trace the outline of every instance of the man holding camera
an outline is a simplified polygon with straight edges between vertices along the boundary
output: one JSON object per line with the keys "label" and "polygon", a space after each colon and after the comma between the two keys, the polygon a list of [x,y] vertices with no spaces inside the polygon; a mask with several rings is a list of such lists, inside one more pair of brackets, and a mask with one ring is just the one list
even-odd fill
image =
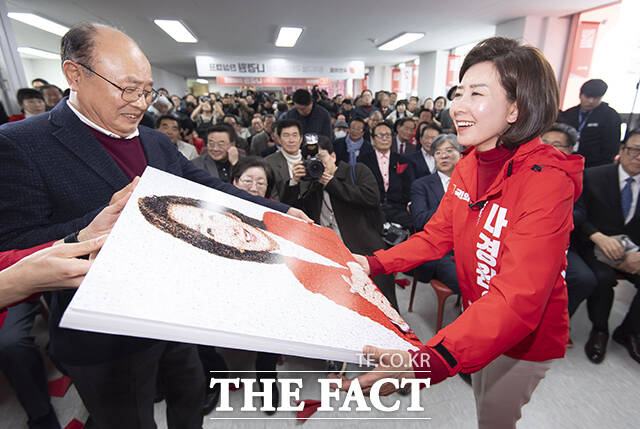
{"label": "man holding camera", "polygon": [[310,182],[301,180],[305,177],[306,172],[300,148],[303,140],[302,125],[298,121],[291,119],[284,119],[277,122],[276,132],[279,137],[280,145],[280,149],[264,159],[272,167],[275,177],[275,182],[271,196],[272,199],[283,202],[290,201],[291,205],[299,206],[300,196],[304,194],[308,188]]}
{"label": "man holding camera", "polygon": [[[366,165],[357,162],[354,166],[342,161],[337,161],[333,146],[329,139],[320,135],[317,145],[317,157],[324,167],[320,177],[309,182],[308,191],[301,196],[302,210],[318,224],[333,229],[352,253],[361,254],[370,254],[385,247],[381,235],[384,216],[380,208],[380,197],[375,177]],[[394,308],[398,309],[395,291],[395,283],[392,275],[379,275],[372,279]]]}

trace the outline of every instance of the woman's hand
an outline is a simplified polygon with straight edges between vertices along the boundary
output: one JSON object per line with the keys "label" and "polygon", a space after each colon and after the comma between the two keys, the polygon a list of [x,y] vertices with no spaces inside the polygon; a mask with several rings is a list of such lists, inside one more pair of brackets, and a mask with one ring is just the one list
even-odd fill
{"label": "woman's hand", "polygon": [[[385,378],[395,378],[400,380],[399,387],[403,378],[415,378],[414,369],[411,362],[411,355],[408,351],[396,350],[386,350],[371,346],[365,346],[363,350],[363,354],[366,359],[371,361],[379,363],[372,371],[354,378],[347,378],[341,375],[342,383],[341,390],[348,391],[353,380],[357,379],[364,394],[369,395],[371,388],[376,381]],[[400,389],[395,388],[391,383],[386,383],[381,386],[379,395],[386,396],[391,394]]]}
{"label": "woman's hand", "polygon": [[285,213],[293,217],[299,218],[300,219],[308,223],[313,223],[313,220],[306,215],[303,211],[294,207],[292,207]]}
{"label": "woman's hand", "polygon": [[102,236],[91,240],[78,243],[66,243],[43,249],[24,258],[8,268],[0,272],[0,308],[23,299],[35,293],[79,286],[92,263],[93,259],[77,259],[79,256],[96,253],[104,243],[106,236]]}
{"label": "woman's hand", "polygon": [[370,275],[370,267],[366,257],[362,255],[354,254],[353,255],[353,256],[356,261],[362,268],[364,272],[368,275]]}

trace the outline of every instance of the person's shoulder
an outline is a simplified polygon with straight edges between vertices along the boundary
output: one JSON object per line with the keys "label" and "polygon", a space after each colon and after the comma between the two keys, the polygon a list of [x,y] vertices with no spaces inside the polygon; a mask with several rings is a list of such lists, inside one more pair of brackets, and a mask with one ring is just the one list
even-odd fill
{"label": "person's shoulder", "polygon": [[600,179],[606,176],[614,173],[617,174],[618,165],[611,163],[612,164],[607,164],[586,168],[584,171],[584,177],[587,179]]}
{"label": "person's shoulder", "polygon": [[19,140],[41,140],[48,137],[53,130],[53,128],[49,119],[49,112],[44,112],[44,113],[28,118],[19,121],[9,122],[0,126],[0,135],[12,140],[16,139]]}
{"label": "person's shoulder", "polygon": [[269,163],[279,162],[280,160],[284,159],[283,155],[281,154],[279,150],[271,154],[264,158],[265,161]]}
{"label": "person's shoulder", "polygon": [[412,182],[412,190],[422,189],[426,189],[430,183],[440,179],[439,178],[438,175],[434,173],[435,174],[429,174],[416,179]]}
{"label": "person's shoulder", "polygon": [[346,137],[343,137],[336,139],[333,143],[334,148],[339,147],[345,146],[346,144]]}

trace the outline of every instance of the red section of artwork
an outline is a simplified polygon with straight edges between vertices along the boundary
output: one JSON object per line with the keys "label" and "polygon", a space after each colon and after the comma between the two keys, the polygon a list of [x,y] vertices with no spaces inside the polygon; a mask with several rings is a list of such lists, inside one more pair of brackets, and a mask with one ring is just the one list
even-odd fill
{"label": "red section of artwork", "polygon": [[[315,413],[320,406],[321,402],[317,400],[304,400],[304,405],[303,410],[297,412],[296,417],[297,421],[305,421]],[[298,405],[302,402],[297,400],[296,405]]]}
{"label": "red section of artwork", "polygon": [[64,429],[83,429],[85,424],[75,418],[69,422],[65,427]]}
{"label": "red section of artwork", "polygon": [[69,388],[71,384],[71,379],[64,375],[59,378],[55,380],[49,382],[48,385],[49,394],[54,397],[64,397]]}

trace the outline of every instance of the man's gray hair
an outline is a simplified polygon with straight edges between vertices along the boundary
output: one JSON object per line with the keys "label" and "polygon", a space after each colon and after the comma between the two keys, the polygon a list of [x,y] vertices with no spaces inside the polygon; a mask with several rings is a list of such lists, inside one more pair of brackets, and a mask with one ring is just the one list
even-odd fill
{"label": "man's gray hair", "polygon": [[545,133],[553,131],[563,133],[566,137],[568,145],[571,147],[575,146],[579,138],[579,134],[575,128],[567,124],[555,122],[549,129],[545,131]]}
{"label": "man's gray hair", "polygon": [[436,151],[437,151],[438,147],[447,142],[450,142],[453,146],[458,152],[462,152],[463,148],[458,142],[456,134],[439,134],[432,143],[431,148],[431,155],[434,156]]}

